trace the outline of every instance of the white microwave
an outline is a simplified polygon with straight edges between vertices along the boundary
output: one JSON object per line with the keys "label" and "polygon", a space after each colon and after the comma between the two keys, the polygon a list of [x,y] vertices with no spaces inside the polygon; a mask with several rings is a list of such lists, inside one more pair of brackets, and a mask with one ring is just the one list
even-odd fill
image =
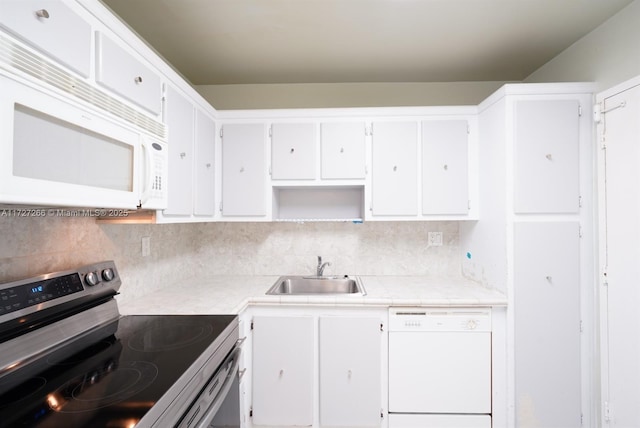
{"label": "white microwave", "polygon": [[70,98],[0,74],[0,203],[46,206],[66,206],[135,209],[164,209],[167,204],[168,147],[166,143],[122,122]]}

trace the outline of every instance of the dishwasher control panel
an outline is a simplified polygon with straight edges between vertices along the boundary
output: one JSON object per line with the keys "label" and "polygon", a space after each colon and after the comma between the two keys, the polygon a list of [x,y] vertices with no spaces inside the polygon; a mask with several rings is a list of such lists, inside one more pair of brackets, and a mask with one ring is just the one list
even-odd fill
{"label": "dishwasher control panel", "polygon": [[389,310],[389,331],[449,331],[484,332],[491,331],[491,311],[487,308],[439,308],[417,307],[391,307]]}

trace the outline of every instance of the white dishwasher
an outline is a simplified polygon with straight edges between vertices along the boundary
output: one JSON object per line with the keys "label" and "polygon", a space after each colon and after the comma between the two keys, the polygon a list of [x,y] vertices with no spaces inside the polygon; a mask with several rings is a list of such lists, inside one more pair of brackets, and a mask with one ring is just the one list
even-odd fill
{"label": "white dishwasher", "polygon": [[427,428],[432,427],[491,428],[491,309],[479,308],[447,308],[391,307],[389,314],[389,428]]}

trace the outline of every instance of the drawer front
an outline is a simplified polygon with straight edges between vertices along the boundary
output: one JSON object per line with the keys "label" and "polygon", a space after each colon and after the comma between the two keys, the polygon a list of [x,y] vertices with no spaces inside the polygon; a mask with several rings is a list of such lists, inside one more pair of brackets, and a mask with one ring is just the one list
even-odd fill
{"label": "drawer front", "polygon": [[103,34],[97,33],[98,50],[97,55],[97,66],[96,79],[99,84],[125,98],[156,115],[160,113],[162,90],[160,77],[151,69],[139,61],[131,54]]}
{"label": "drawer front", "polygon": [[52,0],[26,0],[22,1],[0,1],[0,25],[7,30],[21,38],[28,43],[84,77],[89,77],[90,71],[91,45],[91,26],[72,10],[60,1]]}

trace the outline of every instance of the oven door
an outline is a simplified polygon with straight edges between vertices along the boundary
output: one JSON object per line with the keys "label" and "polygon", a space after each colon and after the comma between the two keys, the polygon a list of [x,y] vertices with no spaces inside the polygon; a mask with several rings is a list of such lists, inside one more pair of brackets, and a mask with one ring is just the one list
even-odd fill
{"label": "oven door", "polygon": [[0,74],[2,93],[0,100],[0,203],[55,206],[98,207],[135,209],[139,203],[141,189],[136,171],[140,161],[140,133],[90,109],[68,101],[49,92]]}
{"label": "oven door", "polygon": [[237,346],[229,354],[212,377],[178,425],[179,428],[196,428],[240,427],[240,388],[239,384],[241,376],[239,372],[239,366],[241,354],[241,347]]}

